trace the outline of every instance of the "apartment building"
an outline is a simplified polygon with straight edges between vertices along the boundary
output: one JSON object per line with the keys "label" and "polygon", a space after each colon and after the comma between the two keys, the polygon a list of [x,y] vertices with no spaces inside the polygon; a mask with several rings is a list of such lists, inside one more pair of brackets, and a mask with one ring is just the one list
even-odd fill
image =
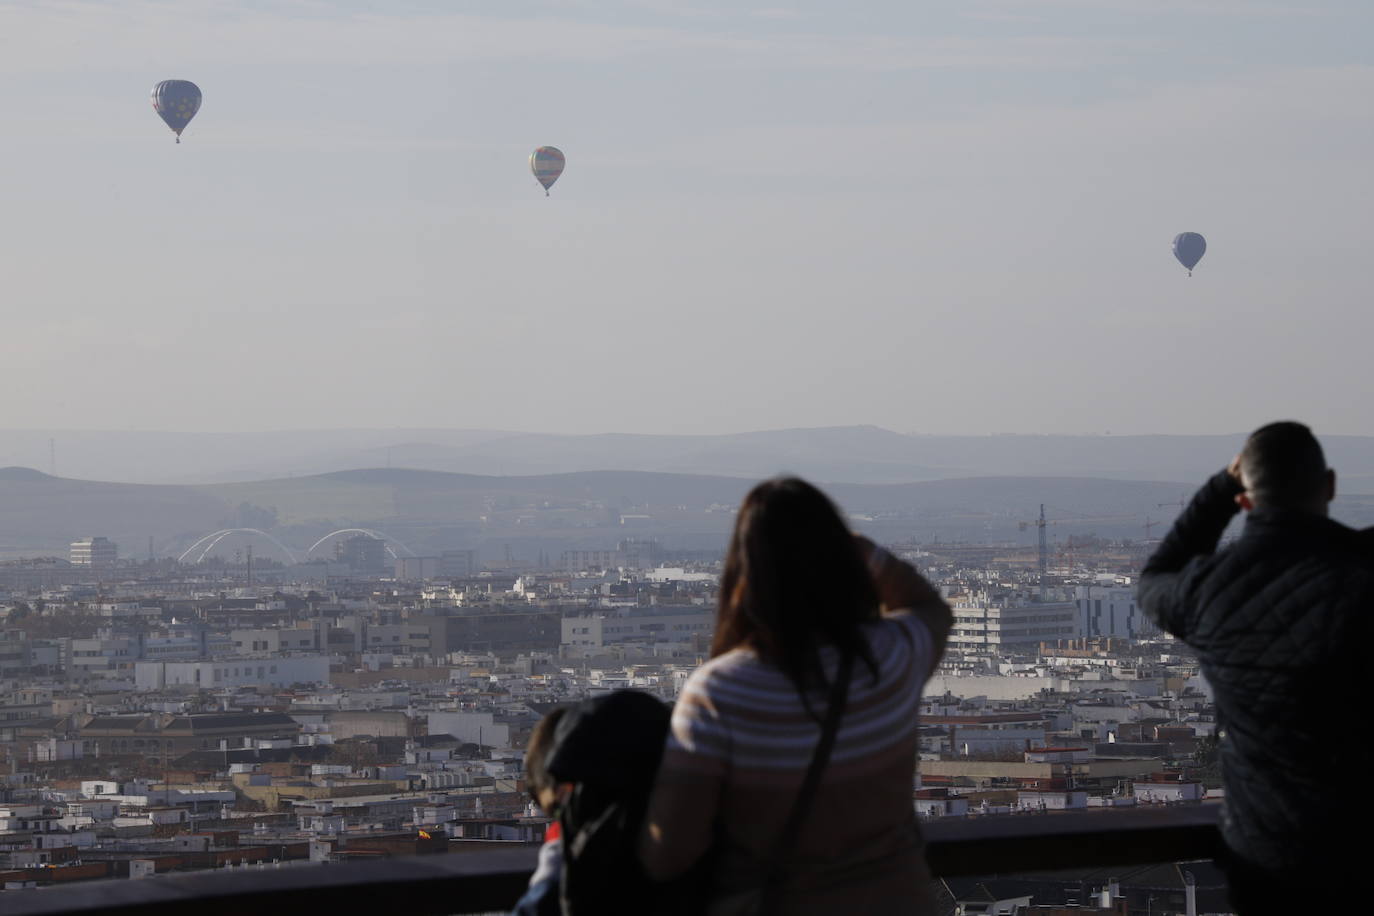
{"label": "apartment building", "polygon": [[1134,639],[1143,639],[1159,635],[1159,630],[1137,605],[1134,586],[1127,584],[1110,586],[1094,585],[1081,585],[1076,588],[1075,600],[1081,616],[1080,622],[1081,636],[1092,637],[1112,637]]}
{"label": "apartment building", "polygon": [[114,567],[118,556],[117,544],[104,537],[85,537],[71,543],[69,550],[69,560],[73,566],[100,569]]}
{"label": "apartment building", "polygon": [[656,606],[627,608],[612,611],[588,612],[562,619],[562,646],[594,647],[637,642],[647,643],[684,642],[697,635],[709,635],[714,629],[714,610],[706,607]]}
{"label": "apartment building", "polygon": [[1080,637],[1081,615],[1076,602],[1042,602],[1011,599],[972,599],[956,602],[954,609],[954,622],[948,644],[950,648],[982,652],[1031,649],[1043,641]]}
{"label": "apartment building", "polygon": [[179,686],[202,689],[263,685],[287,687],[297,684],[329,684],[329,660],[327,656],[296,655],[249,658],[233,657],[191,662],[147,661],[136,662],[134,666],[135,687],[139,690],[154,690]]}
{"label": "apartment building", "polygon": [[198,715],[172,715],[80,716],[74,722],[77,739],[81,740],[84,757],[97,757],[115,754],[135,754],[166,761],[196,750],[244,747],[248,742],[285,736],[293,738],[302,730],[296,721],[284,713],[253,713],[242,712]]}

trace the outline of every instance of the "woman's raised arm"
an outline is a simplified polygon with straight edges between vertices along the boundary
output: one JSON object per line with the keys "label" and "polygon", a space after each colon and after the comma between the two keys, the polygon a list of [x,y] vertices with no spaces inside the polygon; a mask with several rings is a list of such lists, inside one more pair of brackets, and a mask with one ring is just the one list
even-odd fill
{"label": "woman's raised arm", "polygon": [[931,633],[936,661],[942,656],[953,621],[953,614],[948,604],[934,587],[910,564],[899,559],[864,536],[855,534],[860,549],[868,559],[882,609],[885,614],[901,610],[908,611],[923,622]]}

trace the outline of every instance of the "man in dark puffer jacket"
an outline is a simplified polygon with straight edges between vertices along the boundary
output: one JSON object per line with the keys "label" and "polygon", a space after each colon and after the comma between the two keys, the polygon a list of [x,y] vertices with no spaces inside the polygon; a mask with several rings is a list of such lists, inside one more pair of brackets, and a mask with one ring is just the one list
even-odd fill
{"label": "man in dark puffer jacket", "polygon": [[[1365,700],[1362,661],[1370,646],[1370,617],[1374,610],[1374,529],[1356,531],[1326,517],[1336,480],[1308,427],[1285,421],[1256,430],[1228,469],[1217,474],[1198,492],[1142,571],[1139,604],[1161,627],[1195,648],[1215,695],[1221,727],[1220,754],[1227,796],[1223,832],[1229,852],[1225,862],[1234,907],[1241,914],[1314,912],[1341,885],[1367,868],[1366,844],[1355,839],[1368,829],[1372,807],[1364,785],[1372,763],[1369,736],[1360,734],[1368,717],[1359,711]],[[1240,538],[1221,551],[1215,549],[1225,528],[1240,508],[1248,513]]]}

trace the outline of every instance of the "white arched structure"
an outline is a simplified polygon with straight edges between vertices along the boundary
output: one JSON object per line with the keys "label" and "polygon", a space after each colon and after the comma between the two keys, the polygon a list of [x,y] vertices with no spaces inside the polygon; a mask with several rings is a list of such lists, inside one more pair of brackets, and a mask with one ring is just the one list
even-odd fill
{"label": "white arched structure", "polygon": [[262,530],[253,528],[231,528],[218,530],[199,539],[178,557],[178,563],[187,562],[187,558],[199,549],[199,553],[190,562],[194,564],[202,562],[210,552],[224,539],[235,534],[257,535],[266,539],[285,554],[291,563],[297,562],[293,552],[276,537]]}
{"label": "white arched structure", "polygon": [[409,556],[414,557],[415,553],[400,541],[385,533],[373,529],[357,528],[346,528],[333,531],[320,538],[306,551],[305,559],[309,560],[314,551],[327,541],[341,534],[354,533],[364,534],[383,541],[386,549],[394,560],[399,556],[392,545],[396,545]]}

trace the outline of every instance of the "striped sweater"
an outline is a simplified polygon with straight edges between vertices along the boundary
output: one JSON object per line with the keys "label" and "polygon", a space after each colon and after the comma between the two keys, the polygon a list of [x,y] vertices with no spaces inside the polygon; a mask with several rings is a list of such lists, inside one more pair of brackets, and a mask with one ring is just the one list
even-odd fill
{"label": "striped sweater", "polygon": [[[710,849],[713,886],[722,894],[757,885],[803,779],[819,736],[826,698],[821,690],[810,701],[815,714],[809,716],[794,685],[779,669],[760,660],[752,650],[736,649],[704,664],[689,679],[674,710],[671,731],[650,806],[643,856],[652,874],[679,874]],[[864,626],[878,669],[877,678],[862,660],[856,663],[833,754],[783,875],[776,911],[801,914],[855,912],[928,913],[928,880],[911,798],[917,746],[917,717],[922,687],[935,662],[929,629],[909,613],[899,612]],[[838,652],[827,646],[821,656],[828,677],[838,668]]]}

